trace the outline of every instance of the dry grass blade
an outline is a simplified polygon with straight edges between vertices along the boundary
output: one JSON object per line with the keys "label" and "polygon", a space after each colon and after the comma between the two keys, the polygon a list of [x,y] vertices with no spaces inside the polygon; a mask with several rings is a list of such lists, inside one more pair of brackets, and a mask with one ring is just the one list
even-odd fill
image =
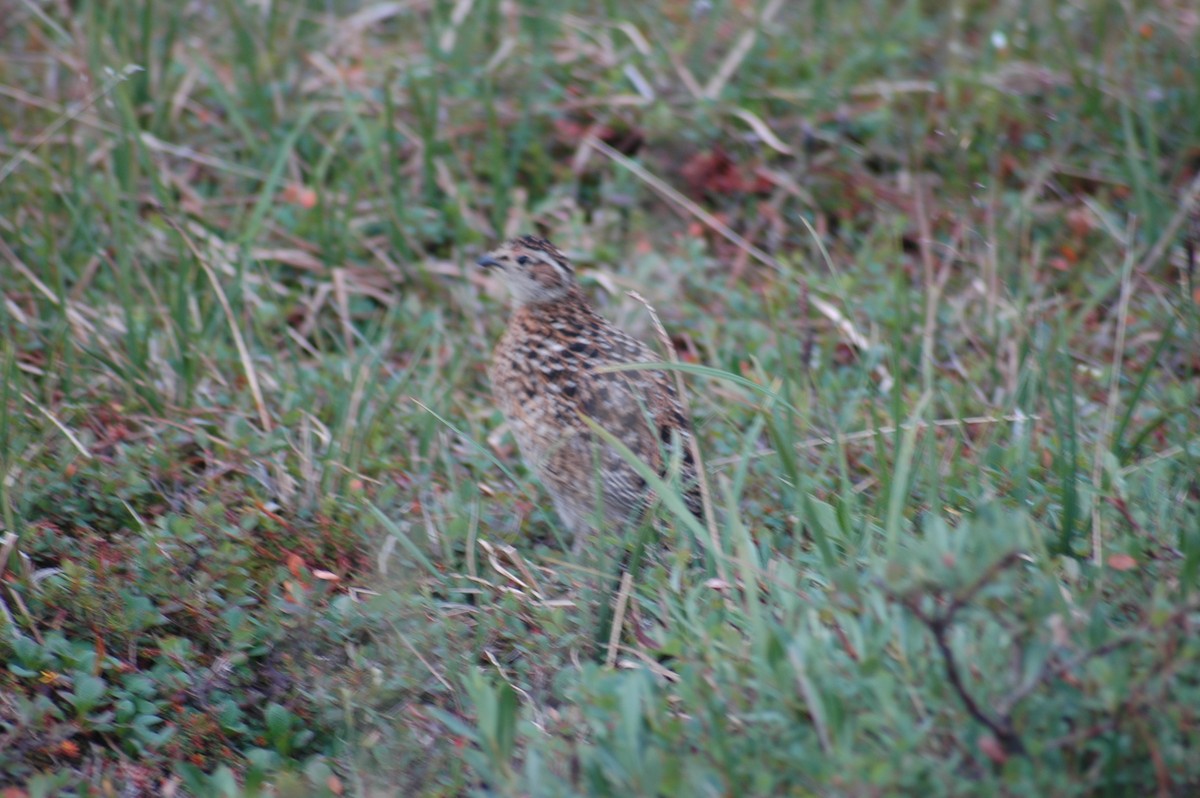
{"label": "dry grass blade", "polygon": [[612,668],[616,662],[622,626],[632,587],[632,574],[626,569],[622,574],[608,644],[605,663],[607,668]]}
{"label": "dry grass blade", "polygon": [[262,394],[256,370],[233,311],[219,279],[206,258],[183,227],[168,217],[163,216],[178,233],[205,273],[223,310],[241,362],[264,432],[269,432],[274,428]]}
{"label": "dry grass blade", "polygon": [[16,531],[8,531],[0,541],[0,581],[5,575],[9,558],[18,541],[18,537]]}
{"label": "dry grass blade", "polygon": [[[699,485],[706,524],[713,552],[720,552],[719,533],[716,523],[710,488],[699,446],[697,436],[693,434],[688,441],[696,467],[696,474]],[[635,291],[629,291],[629,295],[645,307],[672,363],[678,363],[677,353],[669,335],[652,305],[643,297]],[[691,410],[687,390],[680,371],[675,371],[673,377],[675,381],[677,394],[686,418],[691,418]],[[715,558],[718,575],[723,580],[727,578],[722,557]]]}
{"label": "dry grass blade", "polygon": [[235,175],[265,182],[269,176],[265,173],[234,162],[197,151],[190,147],[165,142],[148,132],[142,132],[139,137],[142,143],[150,150],[168,155]]}
{"label": "dry grass blade", "polygon": [[[525,595],[529,595],[540,601],[546,599],[532,579],[532,574],[522,563],[512,547],[504,544],[495,545],[484,539],[479,539],[478,544],[487,554],[488,560],[493,570],[521,589],[512,591]],[[517,565],[525,578],[521,577],[502,565],[500,561],[501,557]]]}
{"label": "dry grass blade", "polygon": [[[637,163],[593,136],[586,142],[592,147],[641,179],[666,199],[682,208],[759,262],[781,273],[787,271],[777,260],[745,239],[707,211]],[[853,345],[860,350],[867,350],[870,345],[866,337],[861,334],[850,320],[829,302],[816,296],[810,296],[811,304],[836,326]],[[884,390],[892,384],[892,379],[885,366],[879,365],[875,369]]]}
{"label": "dry grass blade", "polygon": [[1188,221],[1194,206],[1200,206],[1200,171],[1193,178],[1181,195],[1177,210],[1155,244],[1141,261],[1137,268],[1138,273],[1147,273],[1163,256],[1174,240],[1184,223]]}
{"label": "dry grass blade", "polygon": [[101,87],[91,94],[76,108],[60,117],[34,138],[32,142],[21,150],[0,168],[0,185],[16,170],[23,161],[50,139],[64,126],[81,115],[94,104],[103,98],[118,85],[143,69],[139,65],[130,64],[112,74]]}
{"label": "dry grass blade", "polygon": [[[1041,422],[1041,415],[1029,415],[1019,412],[1003,416],[977,416],[958,419],[939,419],[931,421],[910,422],[898,426],[889,425],[833,436],[825,436],[812,438],[796,443],[796,449],[805,451],[833,445],[872,440],[881,435],[890,436],[899,431],[904,431],[915,428],[921,430],[928,428],[954,428],[1003,423],[1013,423],[1019,425],[1029,422]],[[710,461],[710,465],[715,468],[721,468],[737,463],[742,459],[740,455]],[[773,449],[762,449],[754,452],[753,457],[765,457],[775,453]]]}
{"label": "dry grass blade", "polygon": [[740,66],[755,44],[761,27],[771,22],[784,4],[783,0],[768,0],[754,26],[741,35],[704,88],[703,97],[708,100],[715,100]]}
{"label": "dry grass blade", "polygon": [[[21,260],[4,239],[0,236],[0,252],[15,270],[28,280],[40,294],[44,296],[51,304],[58,306],[62,304],[57,294],[51,289]],[[68,299],[65,304],[64,310],[68,319],[78,330],[82,337],[88,337],[95,334],[95,326],[88,320],[84,316],[74,302]]]}
{"label": "dry grass blade", "polygon": [[733,115],[746,122],[760,139],[770,147],[781,154],[790,156],[794,153],[793,149],[785,144],[760,117],[743,108],[738,108],[733,111]]}
{"label": "dry grass blade", "polygon": [[93,456],[87,448],[67,426],[52,413],[27,394],[23,393],[22,398],[39,412],[59,430],[67,439],[84,457],[89,459]]}
{"label": "dry grass blade", "polygon": [[453,50],[457,37],[459,27],[470,13],[475,0],[457,0],[451,14],[450,22],[439,39],[439,46],[443,52],[449,52]]}
{"label": "dry grass blade", "polygon": [[[1098,494],[1102,494],[1101,478],[1105,453],[1110,452],[1112,432],[1120,397],[1120,388],[1122,365],[1125,354],[1125,346],[1134,261],[1132,250],[1127,248],[1125,261],[1123,265],[1116,323],[1116,338],[1113,349],[1108,394],[1101,431],[1096,440],[1091,483]],[[1103,539],[1101,525],[1100,502],[1094,502],[1092,510],[1092,559],[1097,566],[1103,562]],[[1125,234],[1125,241],[1132,241],[1135,232],[1132,220]]]}
{"label": "dry grass blade", "polygon": [[349,303],[349,295],[346,282],[346,271],[344,267],[337,267],[332,270],[333,293],[343,337],[343,344],[347,353],[351,355],[354,351],[354,332]]}
{"label": "dry grass blade", "polygon": [[[939,90],[939,86],[936,82],[928,80],[908,79],[910,80],[880,81],[873,81],[850,88],[846,93],[849,97],[856,99],[889,98],[899,95],[916,94],[936,94]],[[771,89],[765,94],[772,98],[789,102],[800,103],[810,103],[820,95],[815,90]]]}
{"label": "dry grass blade", "polygon": [[406,648],[413,654],[428,671],[448,692],[453,693],[454,689],[450,682],[441,673],[419,650],[409,639],[406,635],[401,632],[397,631],[397,635]]}

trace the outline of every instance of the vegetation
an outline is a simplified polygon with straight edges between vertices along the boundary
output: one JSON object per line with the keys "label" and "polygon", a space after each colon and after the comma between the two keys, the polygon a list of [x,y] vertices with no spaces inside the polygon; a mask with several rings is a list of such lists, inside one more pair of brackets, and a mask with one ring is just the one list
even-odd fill
{"label": "vegetation", "polygon": [[[217,795],[926,795],[1185,796],[1200,790],[1200,295],[1183,237],[1200,182],[1200,17],[1189,2],[678,2],[176,2],[18,2],[0,29],[0,787],[2,796]],[[627,540],[608,532],[576,559],[491,405],[482,364],[505,319],[504,295],[473,267],[473,258],[505,234],[541,231],[576,258],[587,289],[616,321],[674,358],[698,424],[715,524],[699,526],[668,488],[652,522]],[[668,352],[633,290],[646,297],[672,336]]]}

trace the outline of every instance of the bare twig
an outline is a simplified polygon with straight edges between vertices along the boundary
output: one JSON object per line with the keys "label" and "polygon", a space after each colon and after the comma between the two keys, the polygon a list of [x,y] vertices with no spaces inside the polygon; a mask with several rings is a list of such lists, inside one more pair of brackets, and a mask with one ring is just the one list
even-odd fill
{"label": "bare twig", "polygon": [[962,681],[959,668],[952,649],[947,640],[949,621],[943,617],[922,619],[930,628],[943,660],[944,670],[953,687],[971,716],[990,730],[1006,751],[1011,754],[1027,755],[1027,751],[1013,727],[1011,715],[992,716],[980,707]]}
{"label": "bare twig", "polygon": [[1013,551],[995,561],[966,588],[953,595],[945,608],[939,612],[927,613],[920,607],[919,597],[914,594],[899,597],[900,601],[913,615],[930,629],[941,656],[946,676],[970,716],[989,730],[1008,754],[1027,755],[1027,750],[1014,729],[1010,713],[993,713],[985,710],[975,699],[962,680],[961,671],[953,650],[948,641],[948,633],[956,614],[965,606],[996,576],[1019,560],[1020,552]]}
{"label": "bare twig", "polygon": [[[1065,659],[1051,656],[1035,673],[1009,691],[991,708],[984,708],[968,690],[961,676],[961,668],[947,638],[955,615],[1001,572],[1021,559],[1021,552],[1013,551],[993,563],[965,588],[950,597],[944,608],[939,611],[928,612],[920,606],[920,596],[915,593],[893,597],[930,629],[942,659],[946,677],[971,717],[988,729],[1008,754],[1029,755],[1013,724],[1012,713],[1016,706],[1040,687],[1052,680],[1076,671],[1088,662],[1144,641],[1146,637],[1146,625],[1142,625]],[[1132,691],[1122,710],[1113,719],[1053,741],[1041,747],[1051,749],[1088,739],[1116,727],[1122,715],[1142,711],[1137,694],[1151,678],[1162,674],[1177,652],[1173,649],[1153,668],[1138,690]],[[1192,599],[1155,626],[1160,629],[1180,624],[1200,607],[1200,599]]]}
{"label": "bare twig", "polygon": [[953,597],[943,614],[948,622],[953,620],[954,615],[963,607],[970,603],[978,593],[1000,573],[1015,564],[1021,557],[1021,552],[1013,550],[994,562],[968,586]]}
{"label": "bare twig", "polygon": [[1059,660],[1050,656],[1040,669],[1002,698],[996,708],[997,713],[1007,717],[1017,705],[1041,686],[1052,679],[1075,670],[1089,660],[1105,655],[1141,640],[1143,636],[1140,631],[1135,633],[1128,633],[1112,639],[1103,644],[1087,650],[1066,661]]}
{"label": "bare twig", "polygon": [[[1078,744],[1115,730],[1125,721],[1143,716],[1154,708],[1147,693],[1150,681],[1163,674],[1173,661],[1177,661],[1178,646],[1171,646],[1165,655],[1149,669],[1146,677],[1126,690],[1128,696],[1108,719],[1049,741],[1043,746],[1043,750],[1050,751]],[[1137,631],[1129,632],[1081,653],[1069,660],[1043,670],[1044,674],[1034,686],[1077,669],[1089,660],[1106,655],[1120,648],[1144,641],[1144,630],[1139,627]],[[1200,607],[1200,601],[1193,600],[1180,607],[1157,627],[1162,628],[1180,624],[1180,636],[1187,635],[1190,630],[1181,622]]]}

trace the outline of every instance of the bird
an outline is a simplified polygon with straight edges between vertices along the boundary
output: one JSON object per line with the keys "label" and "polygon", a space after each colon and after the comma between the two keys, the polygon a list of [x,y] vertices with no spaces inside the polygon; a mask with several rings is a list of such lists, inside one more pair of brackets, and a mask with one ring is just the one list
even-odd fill
{"label": "bird", "polygon": [[511,295],[513,307],[506,329],[494,349],[488,371],[493,397],[516,439],[522,458],[547,490],[577,552],[600,527],[619,531],[640,522],[653,496],[646,481],[626,459],[583,421],[586,417],[610,433],[662,477],[677,460],[687,509],[703,520],[689,417],[667,372],[645,369],[606,372],[602,367],[662,361],[648,346],[621,330],[598,313],[580,288],[571,261],[547,239],[526,235],[509,240],[477,260],[479,266],[499,276]]}

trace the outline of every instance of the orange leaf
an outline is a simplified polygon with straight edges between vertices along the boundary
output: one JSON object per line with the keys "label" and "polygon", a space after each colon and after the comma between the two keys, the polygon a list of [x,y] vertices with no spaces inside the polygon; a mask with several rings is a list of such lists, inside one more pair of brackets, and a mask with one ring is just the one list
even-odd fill
{"label": "orange leaf", "polygon": [[297,184],[291,184],[284,189],[281,193],[281,199],[290,204],[298,205],[305,209],[312,209],[317,203],[317,197],[316,193],[313,189]]}
{"label": "orange leaf", "polygon": [[286,560],[288,569],[293,576],[297,578],[301,578],[305,567],[304,559],[292,551],[288,556]]}
{"label": "orange leaf", "polygon": [[1119,571],[1129,571],[1137,568],[1137,562],[1131,555],[1120,553],[1109,556],[1107,562],[1108,566],[1113,569]]}
{"label": "orange leaf", "polygon": [[335,795],[342,795],[344,790],[342,783],[336,775],[330,775],[326,783],[329,790]]}

